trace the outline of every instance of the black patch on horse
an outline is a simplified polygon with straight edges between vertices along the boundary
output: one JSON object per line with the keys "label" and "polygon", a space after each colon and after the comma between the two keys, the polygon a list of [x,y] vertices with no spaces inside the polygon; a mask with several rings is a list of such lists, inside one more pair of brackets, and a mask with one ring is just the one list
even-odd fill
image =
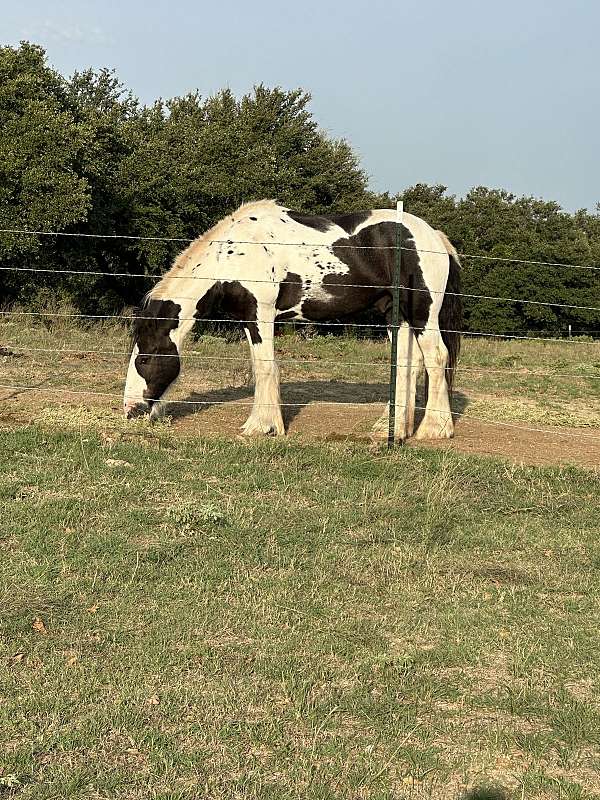
{"label": "black patch on horse", "polygon": [[[387,323],[391,322],[392,292],[396,255],[396,222],[382,222],[362,229],[358,234],[336,240],[331,247],[335,256],[349,268],[347,274],[329,273],[323,275],[322,286],[329,296],[325,299],[310,298],[302,304],[302,314],[308,320],[321,320],[347,316],[373,307],[385,314]],[[408,228],[402,226],[401,236],[402,240],[401,284],[419,291],[400,290],[400,315],[418,330],[425,326],[432,300],[425,284],[415,243]]]}
{"label": "black patch on horse", "polygon": [[303,296],[302,285],[302,278],[297,274],[289,271],[280,285],[279,291],[275,306],[277,310],[285,311],[299,304]]}
{"label": "black patch on horse", "polygon": [[349,234],[352,234],[356,229],[360,225],[368,220],[372,212],[368,211],[360,211],[345,214],[331,215],[327,215],[327,218],[336,225],[340,227]]}
{"label": "black patch on horse", "polygon": [[294,221],[299,224],[321,232],[326,232],[331,226],[330,222],[325,216],[309,215],[293,211],[287,211],[287,215]]}
{"label": "black patch on horse", "polygon": [[201,319],[212,315],[217,316],[223,315],[223,318],[229,318],[241,321],[248,330],[253,344],[258,344],[262,342],[257,323],[257,302],[254,295],[237,281],[218,281],[211,288],[197,303],[195,317]]}
{"label": "black patch on horse", "polygon": [[198,301],[196,305],[196,310],[194,317],[198,320],[209,317],[214,313],[217,314],[223,294],[223,286],[221,282],[216,282]]}
{"label": "black patch on horse", "polygon": [[286,311],[279,314],[275,317],[275,322],[279,322],[287,320],[294,320],[297,316],[296,312],[292,311]]}
{"label": "black patch on horse", "polygon": [[355,212],[344,214],[322,215],[308,215],[293,211],[287,211],[289,217],[299,224],[306,226],[321,232],[325,232],[335,225],[339,226],[348,233],[352,234],[357,227],[368,219],[371,213],[370,211]]}
{"label": "black patch on horse", "polygon": [[143,394],[145,400],[150,401],[159,399],[174,380],[178,377],[180,370],[180,360],[176,346],[169,335],[179,324],[180,305],[169,300],[149,299],[142,308],[135,311],[133,327],[134,340],[138,347],[139,352],[135,361],[136,371],[145,379],[147,387]]}

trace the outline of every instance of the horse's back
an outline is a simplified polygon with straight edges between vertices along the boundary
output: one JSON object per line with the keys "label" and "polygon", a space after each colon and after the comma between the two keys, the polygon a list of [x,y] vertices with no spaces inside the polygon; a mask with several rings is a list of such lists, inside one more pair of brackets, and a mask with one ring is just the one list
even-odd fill
{"label": "horse's back", "polygon": [[[422,219],[405,213],[399,232],[396,210],[381,209],[344,214],[314,216],[282,209],[272,223],[277,230],[275,238],[298,243],[298,247],[282,247],[281,258],[286,271],[277,309],[288,318],[296,317],[311,321],[317,321],[352,315],[375,307],[386,312],[391,301],[398,251],[401,256],[401,284],[411,288],[403,292],[403,303],[411,312],[416,324],[426,325],[431,304],[436,307],[442,303],[436,292],[443,292],[448,274],[448,254],[437,232]],[[284,289],[291,280],[295,284],[294,302],[284,302],[292,294]]]}

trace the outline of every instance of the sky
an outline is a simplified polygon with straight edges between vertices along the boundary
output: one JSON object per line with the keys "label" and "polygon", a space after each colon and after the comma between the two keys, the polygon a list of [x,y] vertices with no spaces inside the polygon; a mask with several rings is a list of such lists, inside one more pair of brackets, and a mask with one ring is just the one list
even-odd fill
{"label": "sky", "polygon": [[559,202],[565,209],[593,208],[600,199],[600,71],[598,61],[600,5],[596,0],[507,0],[492,3],[487,0],[291,0],[232,0],[208,3],[203,0],[142,1],[138,0],[25,0],[20,4],[0,0],[0,44],[16,45],[23,38],[45,47],[49,63],[65,75],[89,67],[112,67],[122,82],[145,103],[198,90],[204,97],[228,86],[239,96],[258,83],[310,91],[314,118],[330,135],[350,141],[375,190],[396,191],[418,182],[447,185],[450,193],[462,196],[473,186],[483,185]]}

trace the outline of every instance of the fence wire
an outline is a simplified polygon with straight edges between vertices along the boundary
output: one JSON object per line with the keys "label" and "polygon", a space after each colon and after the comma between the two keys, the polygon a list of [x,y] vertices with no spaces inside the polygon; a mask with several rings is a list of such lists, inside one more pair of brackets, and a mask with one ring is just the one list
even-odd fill
{"label": "fence wire", "polygon": [[[347,401],[315,401],[291,403],[287,402],[276,404],[245,402],[226,400],[182,400],[164,401],[158,399],[148,398],[149,402],[177,405],[206,406],[221,406],[226,405],[231,408],[303,408],[309,405],[316,405],[330,407],[357,407],[362,408],[371,404]],[[600,435],[561,430],[560,428],[547,429],[494,420],[461,412],[451,411],[453,418],[464,419],[470,419],[494,426],[508,427],[517,430],[535,432],[553,436],[557,435],[577,439],[590,439],[594,441],[600,441]],[[127,399],[127,395],[91,390],[79,390],[62,387],[46,387],[26,385],[0,384],[0,389],[10,390],[18,393],[32,391],[43,393],[56,393],[99,396],[120,400]],[[415,405],[414,409],[420,411],[428,411],[436,413],[446,413],[445,410],[433,409],[422,406]],[[405,409],[407,405],[397,402],[396,407],[400,409]],[[385,408],[385,401],[381,401],[378,404]],[[1,398],[5,400],[10,398]]]}
{"label": "fence wire", "polygon": [[[202,234],[195,238],[144,236],[120,234],[105,234],[51,231],[34,231],[22,229],[0,229],[0,233],[20,235],[29,235],[63,237],[75,237],[108,240],[115,239],[145,241],[157,241],[185,243],[190,244],[200,238]],[[520,263],[541,266],[600,271],[600,266],[596,265],[568,264],[570,263],[525,259],[516,257],[494,256],[462,252],[457,252],[459,258],[468,258],[511,263]],[[267,242],[250,240],[221,240],[213,239],[210,244],[228,245],[235,244],[269,246],[285,246],[333,249],[333,245],[328,243],[286,242],[279,242],[272,240]],[[397,250],[396,245],[334,245],[340,249],[360,249],[365,250],[382,249]],[[441,251],[401,246],[400,250],[404,251],[444,255],[448,255],[447,250]]]}
{"label": "fence wire", "polygon": [[[600,312],[600,307],[461,292],[445,292],[400,285],[341,283],[322,283],[323,288],[337,288],[386,289],[449,295],[465,298],[555,308]],[[447,252],[392,245],[336,245],[323,243],[234,240],[211,240],[210,245],[259,245],[266,247],[324,248],[332,252],[336,249],[389,250],[436,254],[447,256]],[[1,234],[59,237],[70,237],[87,239],[190,243],[196,240],[179,237],[139,236],[120,234],[103,234],[48,231],[33,231],[21,229],[0,229]],[[40,267],[1,266],[0,271],[74,275],[94,277],[116,277],[159,281],[166,277],[138,273],[89,270],[52,269]],[[458,257],[508,263],[517,263],[554,268],[600,271],[600,266],[536,260],[460,252]],[[0,315],[16,317],[66,318],[96,320],[132,320],[129,315],[3,310]],[[581,373],[559,373],[458,366],[457,371],[496,374],[515,374],[532,377],[599,380],[600,376]],[[552,429],[552,430],[489,419],[469,414],[455,413],[458,418],[472,419],[487,424],[546,434],[598,440],[598,435]],[[123,395],[99,391],[11,384],[0,384],[0,389],[21,393],[33,391],[105,397],[123,399]],[[441,329],[443,333],[504,339],[579,343],[567,338],[481,331],[460,331],[452,329]],[[384,329],[391,329],[391,325],[384,323],[325,322],[301,320],[275,320],[276,324],[297,326]],[[316,363],[356,366],[388,367],[387,361],[346,361],[319,359],[257,359],[255,361],[275,361],[279,363],[308,365],[314,367]],[[201,319],[195,317],[164,317],[136,315],[136,319],[148,320],[187,321],[224,324],[272,324],[274,320],[243,320],[217,318]],[[275,281],[267,279],[195,275],[170,275],[168,279],[240,281],[247,283],[261,283],[298,285],[297,281]],[[173,400],[169,403],[199,406],[230,405],[256,408],[262,404],[223,400]],[[129,356],[129,352],[67,350],[63,348],[41,348],[27,347],[27,352],[94,354],[112,356]],[[180,354],[139,354],[166,357],[190,357],[213,361],[242,361],[243,357],[212,357],[196,351],[184,352]],[[365,403],[342,401],[316,401],[310,405],[364,407]],[[305,403],[282,403],[281,407],[305,407]],[[414,329],[418,333],[431,330],[440,331],[437,327],[423,327]],[[182,297],[177,300],[197,300],[197,297]],[[417,405],[416,410],[428,410]],[[397,366],[408,367],[408,362]]]}
{"label": "fence wire", "polygon": [[[519,375],[525,378],[531,377],[600,380],[600,374],[579,373],[543,372],[529,370],[463,366],[459,364],[454,371],[458,373],[469,373],[501,375]],[[9,342],[0,348],[0,357],[19,357],[24,352],[72,355],[94,355],[106,357],[130,358],[131,351],[107,351],[58,348],[41,348],[25,346]],[[254,357],[254,361],[267,363],[288,364],[311,367],[321,364],[341,366],[377,367],[389,367],[389,360],[369,361],[349,361],[318,358],[266,358]],[[248,356],[211,356],[199,351],[183,351],[177,354],[169,354],[145,352],[139,352],[138,356],[150,356],[161,359],[177,358],[181,360],[191,359],[196,360],[222,362],[248,362]],[[431,365],[430,370],[447,371],[447,367]],[[407,362],[398,362],[398,367],[412,366]]]}
{"label": "fence wire", "polygon": [[[215,318],[144,316],[140,315],[100,315],[59,312],[15,311],[0,310],[0,316],[37,316],[47,318],[61,318],[103,320],[122,320],[131,322],[133,319],[140,320],[169,321],[191,321],[200,323],[245,325],[254,324],[271,324],[307,327],[379,329],[389,330],[392,326],[386,323],[317,322],[303,320],[278,320],[250,319],[244,320],[219,317]],[[457,334],[462,336],[487,337],[506,339],[540,341],[567,343],[574,345],[582,343],[575,339],[570,338],[535,336],[479,331],[467,331],[426,326],[414,327],[415,332],[434,331],[442,333]]]}
{"label": "fence wire", "polygon": [[[546,307],[593,311],[600,312],[600,307],[564,303],[557,301],[538,301],[525,298],[519,298],[437,290],[401,285],[385,284],[345,283],[337,282],[321,282],[318,287],[329,288],[359,288],[363,289],[392,290],[398,289],[411,292],[453,296],[469,299],[487,300],[497,302],[513,303]],[[161,281],[165,276],[153,276],[140,273],[129,273],[23,267],[9,267],[0,267],[0,271],[9,271],[52,274],[67,274],[72,275],[137,278]],[[276,286],[287,285],[299,286],[299,282],[295,281],[238,277],[195,275],[169,275],[169,279],[235,282],[235,281],[247,284],[267,284]],[[173,295],[173,299],[197,301],[196,296]]]}

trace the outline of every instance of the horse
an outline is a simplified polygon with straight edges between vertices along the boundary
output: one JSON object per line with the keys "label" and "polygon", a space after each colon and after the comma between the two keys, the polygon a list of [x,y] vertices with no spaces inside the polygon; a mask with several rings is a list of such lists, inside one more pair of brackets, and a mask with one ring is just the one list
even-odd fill
{"label": "horse", "polygon": [[[244,434],[284,435],[285,429],[281,408],[279,372],[275,356],[274,340],[276,323],[284,321],[322,322],[374,309],[384,315],[389,335],[392,318],[394,272],[398,231],[402,242],[400,305],[401,322],[398,331],[396,395],[396,439],[403,440],[414,434],[416,380],[424,364],[428,386],[426,409],[415,438],[450,438],[454,431],[450,402],[451,385],[460,347],[461,300],[459,256],[445,235],[420,218],[405,212],[398,223],[395,210],[385,209],[340,214],[310,215],[291,210],[271,199],[243,204],[182,251],[168,271],[134,312],[133,341],[124,394],[124,414],[129,418],[145,413],[156,419],[165,405],[165,396],[179,378],[182,342],[197,320],[226,316],[242,322],[249,344],[255,384],[252,410],[242,429]],[[373,427],[373,437],[383,437],[387,432],[389,407]]]}

